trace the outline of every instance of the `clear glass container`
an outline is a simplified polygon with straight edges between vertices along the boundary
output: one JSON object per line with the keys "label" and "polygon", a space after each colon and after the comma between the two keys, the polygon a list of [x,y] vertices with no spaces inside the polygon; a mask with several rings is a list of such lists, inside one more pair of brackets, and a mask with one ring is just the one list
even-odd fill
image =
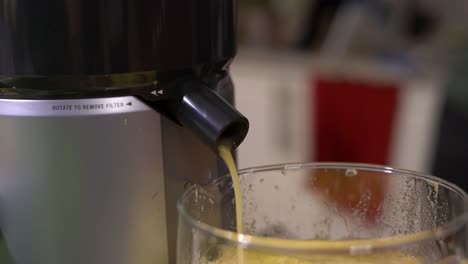
{"label": "clear glass container", "polygon": [[315,164],[288,164],[240,170],[240,177],[243,200],[243,216],[244,234],[236,233],[234,197],[230,177],[226,176],[207,186],[192,185],[179,200],[178,264],[210,263],[214,264],[241,263],[283,263],[287,264],[324,263],[462,263],[467,254],[467,194],[456,186],[438,178],[414,172],[363,164],[319,163]]}

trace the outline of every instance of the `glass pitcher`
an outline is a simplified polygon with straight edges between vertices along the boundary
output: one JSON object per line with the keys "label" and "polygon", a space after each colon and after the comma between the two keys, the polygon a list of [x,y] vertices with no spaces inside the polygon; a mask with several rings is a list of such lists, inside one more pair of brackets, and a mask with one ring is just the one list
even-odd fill
{"label": "glass pitcher", "polygon": [[234,196],[230,177],[226,176],[207,186],[202,187],[197,185],[190,187],[179,201],[178,264],[277,263],[293,264],[328,263],[462,263],[467,253],[467,194],[455,185],[438,178],[414,172],[364,164],[319,163],[315,164],[288,164],[240,170],[240,177],[243,200],[243,234],[236,233]]}

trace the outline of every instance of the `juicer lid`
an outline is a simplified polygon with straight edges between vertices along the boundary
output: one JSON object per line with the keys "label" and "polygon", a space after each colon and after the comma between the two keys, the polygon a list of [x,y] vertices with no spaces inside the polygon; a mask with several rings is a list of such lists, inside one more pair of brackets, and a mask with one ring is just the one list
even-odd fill
{"label": "juicer lid", "polygon": [[0,0],[0,75],[12,76],[57,75],[96,75],[131,72],[155,71],[168,71],[210,65],[221,65],[234,56],[236,48],[235,39],[236,0],[206,0],[202,1],[184,0],[25,0]]}

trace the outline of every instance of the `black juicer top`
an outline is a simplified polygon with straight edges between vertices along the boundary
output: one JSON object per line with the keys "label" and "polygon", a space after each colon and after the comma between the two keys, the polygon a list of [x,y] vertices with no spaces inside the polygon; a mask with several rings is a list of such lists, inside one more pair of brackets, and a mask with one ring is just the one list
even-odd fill
{"label": "black juicer top", "polygon": [[222,98],[213,91],[221,85],[233,85],[226,70],[236,51],[235,35],[237,0],[0,0],[0,98],[11,99],[60,99],[123,96],[128,95],[139,97],[155,109],[182,125],[190,129],[215,151],[220,143],[229,140],[235,148],[241,143],[248,131],[248,120]]}
{"label": "black juicer top", "polygon": [[155,70],[164,72],[181,69],[190,69],[202,66],[220,67],[231,59],[236,51],[235,38],[236,0],[53,0],[0,0],[0,75],[6,76],[61,75],[97,75]]}

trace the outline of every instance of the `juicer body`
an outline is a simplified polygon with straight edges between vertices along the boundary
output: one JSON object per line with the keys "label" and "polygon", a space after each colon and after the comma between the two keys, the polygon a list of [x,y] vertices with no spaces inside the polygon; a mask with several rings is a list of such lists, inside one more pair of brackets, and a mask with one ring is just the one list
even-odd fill
{"label": "juicer body", "polygon": [[192,133],[152,109],[135,97],[66,100],[0,100],[0,140],[3,146],[0,152],[0,224],[10,260],[11,264],[98,264],[102,263],[131,264],[175,263],[176,215],[176,201],[189,182],[204,184],[222,173],[216,155]]}
{"label": "juicer body", "polygon": [[190,0],[0,0],[0,156],[0,263],[27,264],[134,264],[175,263],[175,252],[177,223],[176,202],[188,183],[207,184],[226,171],[216,154],[218,143],[229,140],[234,148],[243,141],[248,129],[248,120],[233,108],[233,86],[228,71],[236,52],[235,30],[237,7],[237,0],[208,0],[195,2]]}
{"label": "juicer body", "polygon": [[[167,248],[165,227],[164,175],[160,116],[129,97],[108,99],[40,101],[0,101],[0,126],[4,128],[0,134],[0,141],[7,147],[0,153],[0,193],[2,217],[1,222],[2,230],[10,256],[15,264],[50,263],[145,263],[144,259],[154,260],[156,256],[164,262]],[[69,109],[79,105],[83,108],[125,104],[122,110],[93,110],[92,114]],[[33,110],[28,113],[15,113],[15,109]]]}

